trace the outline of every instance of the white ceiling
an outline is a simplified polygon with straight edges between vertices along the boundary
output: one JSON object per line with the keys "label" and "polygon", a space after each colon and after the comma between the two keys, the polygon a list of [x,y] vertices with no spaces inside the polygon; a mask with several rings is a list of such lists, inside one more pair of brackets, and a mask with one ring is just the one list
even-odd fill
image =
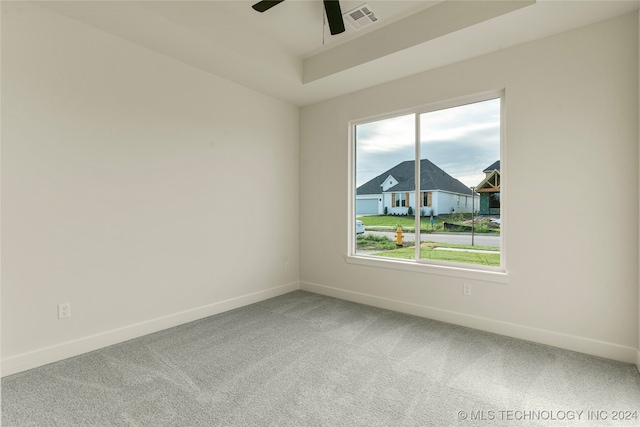
{"label": "white ceiling", "polygon": [[144,1],[50,1],[36,2],[41,6],[183,62],[295,105],[302,106],[451,63],[638,10],[639,0],[500,0],[496,1],[474,0],[419,1],[385,0],[340,1],[343,13],[365,3],[375,12],[380,21],[357,32],[348,27],[344,34],[332,36],[323,22],[324,12],[321,0],[287,0],[264,13],[255,12],[250,6],[258,0]]}

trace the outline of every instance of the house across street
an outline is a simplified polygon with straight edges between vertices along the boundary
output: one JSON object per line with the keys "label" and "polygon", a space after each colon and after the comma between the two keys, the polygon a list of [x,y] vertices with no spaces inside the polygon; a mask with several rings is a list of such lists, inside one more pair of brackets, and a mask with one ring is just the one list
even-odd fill
{"label": "house across street", "polygon": [[415,161],[404,161],[374,178],[357,188],[356,193],[356,215],[379,214],[397,214],[406,215],[410,207],[424,215],[432,215],[449,214],[453,212],[471,213],[474,208],[479,208],[479,195],[427,159],[421,159],[420,164],[420,193],[416,201],[415,182]]}

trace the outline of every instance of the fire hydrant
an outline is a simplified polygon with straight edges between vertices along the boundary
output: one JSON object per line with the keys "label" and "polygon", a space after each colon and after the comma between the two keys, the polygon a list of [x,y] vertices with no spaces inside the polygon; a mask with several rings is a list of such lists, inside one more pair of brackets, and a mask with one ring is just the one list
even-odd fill
{"label": "fire hydrant", "polygon": [[402,247],[403,245],[403,230],[401,226],[398,226],[395,234],[396,240],[396,246],[398,247]]}

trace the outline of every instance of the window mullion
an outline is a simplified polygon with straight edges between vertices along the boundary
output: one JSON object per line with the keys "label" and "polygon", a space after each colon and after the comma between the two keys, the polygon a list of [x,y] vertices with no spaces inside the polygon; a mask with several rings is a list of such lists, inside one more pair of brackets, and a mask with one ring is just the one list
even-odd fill
{"label": "window mullion", "polygon": [[421,238],[420,227],[420,209],[418,201],[420,197],[420,185],[421,175],[420,164],[421,155],[420,151],[421,147],[420,140],[420,115],[416,113],[414,114],[415,126],[415,175],[414,198],[415,231],[414,235],[415,245],[415,259],[416,261],[420,259]]}

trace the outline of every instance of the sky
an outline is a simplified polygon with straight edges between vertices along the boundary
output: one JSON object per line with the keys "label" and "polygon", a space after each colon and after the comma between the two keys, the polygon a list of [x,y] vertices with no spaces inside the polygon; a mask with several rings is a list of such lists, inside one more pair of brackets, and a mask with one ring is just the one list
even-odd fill
{"label": "sky", "polygon": [[[420,150],[422,159],[426,158],[469,187],[476,186],[484,179],[485,175],[482,171],[500,158],[500,98],[451,108],[420,114]],[[410,114],[356,126],[356,185],[359,186],[403,161],[415,159],[415,131],[414,114]]]}

